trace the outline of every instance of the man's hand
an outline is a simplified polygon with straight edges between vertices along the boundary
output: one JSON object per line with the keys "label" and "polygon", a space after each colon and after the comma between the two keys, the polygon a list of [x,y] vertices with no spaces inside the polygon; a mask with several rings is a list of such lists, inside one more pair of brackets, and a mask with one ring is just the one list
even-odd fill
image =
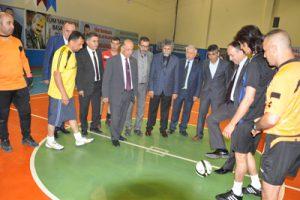
{"label": "man's hand", "polygon": [[231,136],[235,128],[235,127],[236,126],[231,123],[229,123],[224,129],[222,133],[226,138],[231,138]]}
{"label": "man's hand", "polygon": [[110,102],[108,101],[110,100],[106,97],[107,98],[103,98],[103,102],[106,103]]}
{"label": "man's hand", "polygon": [[177,94],[173,94],[172,97],[173,101],[174,100],[179,96]]}
{"label": "man's hand", "polygon": [[68,105],[69,101],[69,98],[67,96],[63,96],[62,98],[62,102],[64,105]]}
{"label": "man's hand", "polygon": [[49,80],[44,80],[44,82],[43,80],[44,84],[49,85]]}
{"label": "man's hand", "polygon": [[195,103],[198,99],[198,97],[194,96],[193,99],[193,100]]}
{"label": "man's hand", "polygon": [[154,91],[149,91],[148,94],[150,97],[151,98],[155,97],[154,96]]}
{"label": "man's hand", "polygon": [[257,130],[252,129],[251,133],[253,136],[254,137],[258,134],[262,132]]}
{"label": "man's hand", "polygon": [[83,97],[84,97],[84,91],[82,90],[77,92],[79,93],[78,94]]}

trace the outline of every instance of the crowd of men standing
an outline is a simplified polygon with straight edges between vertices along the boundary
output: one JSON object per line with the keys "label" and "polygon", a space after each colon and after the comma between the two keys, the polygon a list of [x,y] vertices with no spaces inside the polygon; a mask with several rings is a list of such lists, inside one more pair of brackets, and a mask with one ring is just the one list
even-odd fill
{"label": "crowd of men standing", "polygon": [[[138,136],[142,135],[141,127],[145,109],[147,92],[150,98],[145,136],[151,136],[155,125],[158,110],[160,106],[160,135],[167,137],[175,132],[182,112],[179,128],[179,133],[183,136],[188,136],[187,128],[193,103],[201,99],[196,133],[192,140],[197,141],[204,139],[203,128],[207,118],[210,146],[215,151],[204,154],[211,159],[228,158],[223,167],[215,171],[219,174],[231,172],[236,164],[233,188],[230,191],[217,195],[215,199],[242,199],[245,194],[261,196],[265,199],[277,199],[281,185],[288,174],[295,175],[300,165],[300,119],[299,115],[300,107],[300,79],[299,62],[292,53],[289,35],[284,30],[273,30],[264,36],[256,26],[250,25],[242,27],[228,46],[227,51],[231,63],[221,58],[218,46],[213,44],[208,47],[208,59],[203,61],[197,60],[197,49],[192,45],[186,46],[186,57],[181,60],[172,53],[174,45],[172,41],[167,39],[162,42],[162,52],[154,55],[149,51],[150,40],[146,37],[140,37],[138,49],[134,51],[134,43],[128,38],[122,42],[116,37],[112,38],[110,50],[103,52],[99,51],[99,36],[91,31],[85,35],[75,30],[75,24],[67,21],[63,27],[62,34],[51,37],[48,42],[44,59],[43,70],[44,83],[49,85],[48,134],[45,146],[60,151],[65,147],[56,141],[59,131],[69,135],[64,123],[68,121],[74,134],[76,146],[86,145],[95,139],[89,138],[87,117],[90,103],[92,108],[92,120],[89,130],[97,134],[101,134],[101,108],[102,102],[110,104],[106,122],[110,127],[112,144],[116,147],[134,132]],[[26,83],[32,81],[32,75],[20,40],[12,36],[14,26],[11,14],[0,12],[0,57],[5,58],[0,60],[0,124],[1,148],[7,152],[12,150],[8,136],[7,122],[10,104],[13,103],[18,108],[23,138],[22,143],[34,147],[39,146],[30,135],[30,126],[31,118],[28,89]],[[261,169],[263,184],[261,185],[255,164],[254,156],[262,131],[266,131],[267,135],[266,147],[262,159]],[[74,96],[75,86],[78,92],[81,132],[77,123]],[[251,182],[247,187],[243,187],[243,179],[246,173],[250,174]],[[135,125],[132,126],[133,104],[137,105]],[[226,147],[223,136],[231,139],[230,152]],[[230,121],[222,131],[219,124],[226,119]],[[168,125],[168,118],[172,102],[173,106],[170,125]],[[206,117],[211,107],[211,114]]]}

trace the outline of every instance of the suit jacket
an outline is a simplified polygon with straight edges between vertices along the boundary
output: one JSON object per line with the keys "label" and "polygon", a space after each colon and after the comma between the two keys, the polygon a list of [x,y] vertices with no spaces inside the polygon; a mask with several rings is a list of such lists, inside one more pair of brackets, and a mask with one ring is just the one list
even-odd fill
{"label": "suit jacket", "polygon": [[[95,72],[93,62],[88,52],[87,47],[76,53],[77,67],[77,71],[76,82],[77,90],[79,91],[83,90],[86,96],[92,94],[94,88],[95,76]],[[102,54],[100,50],[96,50],[96,52],[98,59],[98,67],[100,75],[100,81],[102,81],[103,75],[103,69]]]}
{"label": "suit jacket", "polygon": [[[149,85],[149,91],[154,91],[154,95],[161,95],[162,91],[166,96],[170,96],[173,94],[178,94],[179,86],[179,59],[174,55],[170,55],[169,61],[167,66],[166,69],[164,69],[163,60],[163,53],[159,53],[155,55],[154,55],[151,66],[150,70]],[[162,73],[161,74],[162,70],[166,70],[165,71],[165,75],[163,78],[165,83],[161,83],[160,81],[162,77],[160,77]]]}
{"label": "suit jacket", "polygon": [[225,100],[226,91],[227,87],[229,84],[232,76],[233,68],[232,68],[230,63],[227,61],[220,59],[214,77],[212,78],[209,66],[210,61],[205,59],[202,63],[203,69],[203,84],[202,86],[200,98],[211,97],[209,98],[220,100],[222,99]]}
{"label": "suit jacket", "polygon": [[[190,73],[188,78],[187,91],[189,97],[193,98],[194,96],[199,97],[200,97],[201,88],[202,84],[202,66],[201,66],[199,61],[195,59],[194,59]],[[184,74],[186,62],[186,59],[181,59],[179,63],[179,90],[184,87],[185,82],[184,78]],[[180,96],[180,91],[179,94]]]}
{"label": "suit jacket", "polygon": [[146,71],[147,77],[145,78],[145,82],[144,81],[144,77],[141,76],[141,74],[143,74],[140,65],[139,67],[139,63],[138,58],[139,58],[141,53],[140,54],[140,50],[135,50],[132,55],[137,61],[138,63],[138,83],[147,83],[148,82],[150,70],[153,57],[153,56],[152,52],[148,51],[146,54],[147,58],[147,68],[145,69]]}
{"label": "suit jacket", "polygon": [[[124,79],[123,68],[120,54],[119,54],[115,56],[114,56],[107,60],[107,63],[106,68],[104,72],[102,86],[102,96],[105,98],[109,98],[110,104],[115,105],[119,105],[120,103],[121,97],[124,92],[125,87],[124,83]],[[137,96],[138,78],[138,71],[137,62],[135,58],[131,56],[129,59],[131,71],[132,84],[133,88],[134,95]]]}
{"label": "suit jacket", "polygon": [[60,48],[61,46],[65,45],[64,40],[62,35],[60,34],[61,35],[56,35],[49,38],[45,51],[43,63],[43,79],[46,80],[50,80],[51,76],[51,72],[52,60],[54,54],[56,50]]}

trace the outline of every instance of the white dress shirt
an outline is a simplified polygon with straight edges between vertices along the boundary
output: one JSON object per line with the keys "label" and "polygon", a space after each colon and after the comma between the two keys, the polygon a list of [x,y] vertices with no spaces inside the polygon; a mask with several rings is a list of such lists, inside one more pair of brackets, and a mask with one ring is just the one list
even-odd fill
{"label": "white dress shirt", "polygon": [[99,63],[98,56],[96,52],[96,50],[93,50],[87,46],[87,50],[89,54],[92,61],[95,74],[94,81],[98,81],[100,80],[100,69],[98,68],[99,77],[99,80],[97,80],[96,65],[94,61],[94,57],[93,52],[95,52],[96,61],[98,64],[98,66],[99,68]]}
{"label": "white dress shirt", "polygon": [[130,73],[131,81],[131,89],[133,89],[132,79],[131,68],[130,62],[129,58],[127,58],[121,53],[120,52],[122,64],[123,69],[124,85],[124,89],[126,89],[126,63],[125,58],[126,58],[129,64]]}
{"label": "white dress shirt", "polygon": [[230,100],[233,101],[234,101],[234,93],[236,86],[238,80],[241,72],[247,60],[247,57],[245,57],[240,63],[236,72],[238,74],[236,74],[232,90],[231,91]]}
{"label": "white dress shirt", "polygon": [[185,68],[187,64],[189,61],[188,69],[185,82],[184,87],[181,89],[187,89],[189,76],[191,71],[191,70],[194,60],[190,60],[186,59]]}
{"label": "white dress shirt", "polygon": [[219,62],[220,59],[218,57],[218,60],[214,63],[210,62],[209,65],[209,67],[212,79],[213,79],[217,69]]}
{"label": "white dress shirt", "polygon": [[63,35],[64,44],[67,45],[68,44],[68,40],[64,38],[64,37]]}

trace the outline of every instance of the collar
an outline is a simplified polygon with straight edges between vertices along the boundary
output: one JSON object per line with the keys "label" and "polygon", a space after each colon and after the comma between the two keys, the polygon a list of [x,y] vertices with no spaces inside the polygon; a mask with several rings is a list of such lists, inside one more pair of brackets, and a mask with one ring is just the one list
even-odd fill
{"label": "collar", "polygon": [[294,58],[290,59],[283,63],[278,66],[278,70],[279,69],[285,65],[292,62],[300,62],[300,58]]}
{"label": "collar", "polygon": [[210,60],[209,63],[211,65],[216,65],[216,67],[219,63],[220,58],[218,58],[218,60],[214,63],[213,64]]}
{"label": "collar", "polygon": [[239,63],[239,67],[243,67],[245,64],[248,58],[246,57]]}
{"label": "collar", "polygon": [[87,51],[92,54],[94,53],[92,52],[96,52],[96,50],[92,50],[91,48],[87,46]]}

